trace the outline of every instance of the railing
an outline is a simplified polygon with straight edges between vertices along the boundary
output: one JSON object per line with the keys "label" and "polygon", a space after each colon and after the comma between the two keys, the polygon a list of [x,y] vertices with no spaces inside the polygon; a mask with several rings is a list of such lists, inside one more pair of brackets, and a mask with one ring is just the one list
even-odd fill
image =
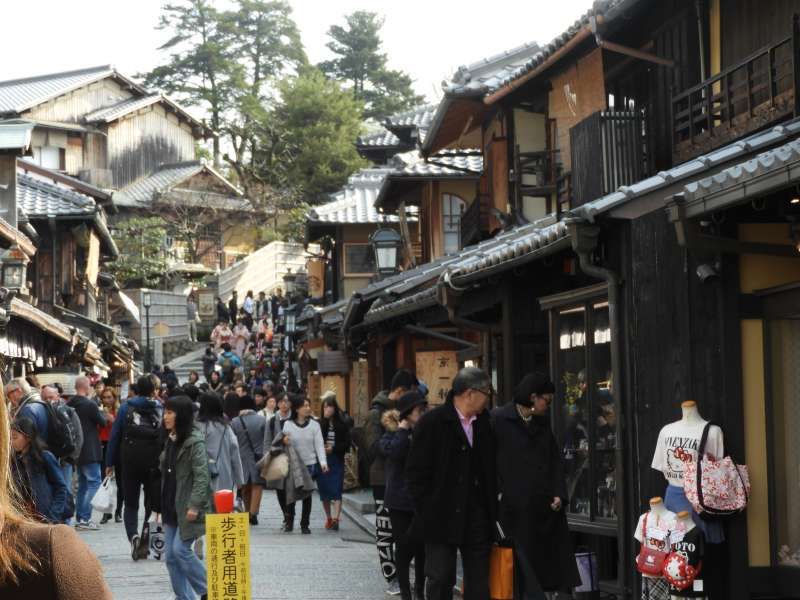
{"label": "railing", "polygon": [[793,52],[794,45],[793,36],[762,49],[735,65],[672,98],[673,158],[675,162],[681,162],[783,118],[794,112],[796,80],[794,70]]}
{"label": "railing", "polygon": [[646,142],[642,119],[640,113],[627,111],[601,111],[591,115],[570,129],[571,171],[572,198],[571,209],[579,206],[613,191],[624,185],[629,185],[641,179],[647,171]]}
{"label": "railing", "polygon": [[461,246],[464,247],[481,241],[488,232],[489,224],[489,212],[490,198],[488,194],[479,194],[466,208],[461,215]]}

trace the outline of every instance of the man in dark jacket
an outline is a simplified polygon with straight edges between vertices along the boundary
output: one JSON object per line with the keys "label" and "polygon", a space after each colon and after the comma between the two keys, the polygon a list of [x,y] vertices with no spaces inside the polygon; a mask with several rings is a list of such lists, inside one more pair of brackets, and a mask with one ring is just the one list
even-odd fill
{"label": "man in dark jacket", "polygon": [[417,378],[407,369],[400,369],[393,376],[388,390],[379,392],[373,400],[372,405],[366,417],[364,429],[364,438],[370,460],[370,481],[376,506],[376,542],[382,574],[389,584],[388,594],[396,595],[400,593],[399,586],[396,580],[396,568],[394,560],[394,542],[388,509],[384,506],[385,488],[385,458],[380,448],[380,441],[385,431],[381,421],[384,412],[388,409],[394,408],[397,401],[402,395],[416,388]]}
{"label": "man in dark jacket", "polygon": [[143,543],[140,548],[138,529],[138,513],[141,490],[145,492],[145,523],[151,512],[157,512],[160,493],[160,479],[158,467],[159,457],[163,443],[161,423],[162,413],[162,404],[155,399],[158,391],[155,384],[159,380],[151,375],[144,375],[138,379],[135,388],[137,395],[121,405],[116,416],[107,448],[106,463],[106,475],[113,475],[116,457],[121,453],[122,482],[124,493],[124,513],[123,518],[127,535],[132,547],[132,559],[147,558],[148,549]]}
{"label": "man in dark jacket", "polygon": [[406,482],[415,507],[412,535],[425,542],[426,566],[429,600],[451,600],[456,579],[456,554],[460,550],[463,567],[465,600],[489,600],[489,556],[496,517],[496,495],[494,437],[487,408],[493,393],[487,373],[473,366],[460,370],[454,379],[445,403],[427,412],[419,421],[414,430],[414,439],[407,459]]}
{"label": "man in dark jacket", "polygon": [[78,476],[78,485],[75,504],[76,508],[76,529],[97,530],[99,526],[91,520],[92,509],[91,501],[101,484],[101,474],[102,450],[99,435],[98,427],[104,427],[108,422],[95,402],[88,397],[91,392],[91,385],[88,378],[84,376],[80,376],[75,379],[75,394],[67,404],[76,411],[80,422],[83,435],[83,444],[77,461],[76,468]]}
{"label": "man in dark jacket", "polygon": [[11,379],[4,387],[6,397],[13,407],[13,418],[28,418],[32,420],[40,437],[47,444],[48,440],[48,430],[49,422],[47,410],[37,389],[32,387],[23,377]]}
{"label": "man in dark jacket", "polygon": [[226,323],[230,321],[230,317],[227,306],[218,296],[216,306],[217,322],[222,322]]}
{"label": "man in dark jacket", "polygon": [[568,501],[566,483],[560,449],[550,427],[549,408],[555,389],[549,377],[542,373],[533,373],[525,376],[514,391],[513,402],[492,411],[496,445],[497,470],[500,494],[500,520],[505,533],[514,541],[516,571],[515,578],[515,598],[542,597],[542,591],[566,591],[579,584],[579,577],[570,541],[567,521],[564,508]]}
{"label": "man in dark jacket", "polygon": [[231,298],[228,303],[228,310],[230,322],[235,325],[238,315],[238,294],[236,290],[233,290]]}

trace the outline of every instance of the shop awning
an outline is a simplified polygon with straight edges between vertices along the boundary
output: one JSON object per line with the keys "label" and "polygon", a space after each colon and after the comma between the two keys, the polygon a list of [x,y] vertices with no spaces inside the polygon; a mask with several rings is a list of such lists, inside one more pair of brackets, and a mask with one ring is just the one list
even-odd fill
{"label": "shop awning", "polygon": [[116,294],[123,308],[137,324],[141,323],[140,310],[134,301],[122,291],[117,291]]}

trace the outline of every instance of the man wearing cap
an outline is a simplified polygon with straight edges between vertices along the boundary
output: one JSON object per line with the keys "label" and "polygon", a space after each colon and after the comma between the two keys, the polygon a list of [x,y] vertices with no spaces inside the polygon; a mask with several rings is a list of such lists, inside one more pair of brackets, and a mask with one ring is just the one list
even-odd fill
{"label": "man wearing cap", "polygon": [[389,514],[384,504],[385,488],[385,457],[380,449],[380,441],[385,431],[381,422],[384,411],[395,407],[397,401],[403,394],[416,388],[417,380],[413,373],[405,369],[400,369],[393,376],[388,390],[381,391],[375,397],[366,418],[364,430],[364,439],[370,460],[369,478],[376,506],[376,542],[382,574],[389,584],[387,592],[391,595],[399,595],[400,591],[396,578],[396,568],[394,560],[394,542]]}
{"label": "man wearing cap", "polygon": [[580,583],[571,545],[564,507],[567,502],[567,489],[560,449],[550,427],[549,409],[556,388],[545,373],[532,373],[525,376],[514,390],[513,402],[492,411],[496,443],[496,459],[500,500],[499,517],[505,534],[514,540],[516,570],[515,583],[515,598],[541,597],[543,592],[567,591]]}
{"label": "man wearing cap", "polygon": [[482,369],[468,367],[460,370],[454,379],[445,403],[430,410],[417,423],[406,466],[406,484],[414,504],[415,514],[410,535],[425,542],[425,570],[428,588],[428,600],[451,600],[456,579],[456,555],[461,552],[464,577],[464,600],[489,600],[489,557],[496,517],[496,485],[494,437],[487,408],[493,394],[489,377]]}

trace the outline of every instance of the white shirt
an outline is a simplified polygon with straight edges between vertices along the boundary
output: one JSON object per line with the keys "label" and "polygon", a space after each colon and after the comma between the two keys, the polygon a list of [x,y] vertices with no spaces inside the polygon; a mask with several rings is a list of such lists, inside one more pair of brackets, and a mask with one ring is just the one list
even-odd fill
{"label": "white shirt", "polygon": [[[634,535],[634,538],[644,546],[656,550],[664,552],[668,552],[670,548],[671,536],[676,527],[676,517],[675,513],[666,510],[660,515],[654,512],[646,513],[640,516]],[[647,518],[647,539],[643,539],[643,529],[645,517]]]}
{"label": "white shirt", "polygon": [[[681,420],[664,426],[659,434],[657,443],[651,467],[662,472],[670,485],[683,487],[685,463],[696,461],[701,438],[706,422],[701,422],[689,424]],[[710,428],[705,450],[707,455],[721,460],[724,447],[723,435],[722,430],[713,424]]]}
{"label": "white shirt", "polygon": [[254,301],[251,297],[247,296],[244,301],[243,305],[243,309],[247,314],[252,315],[254,310]]}
{"label": "white shirt", "polygon": [[283,429],[283,434],[289,434],[290,444],[294,447],[304,464],[308,466],[314,465],[318,462],[323,467],[327,467],[327,459],[319,423],[313,419],[309,419],[306,425],[302,427],[298,426],[293,420],[288,420],[284,422]]}

